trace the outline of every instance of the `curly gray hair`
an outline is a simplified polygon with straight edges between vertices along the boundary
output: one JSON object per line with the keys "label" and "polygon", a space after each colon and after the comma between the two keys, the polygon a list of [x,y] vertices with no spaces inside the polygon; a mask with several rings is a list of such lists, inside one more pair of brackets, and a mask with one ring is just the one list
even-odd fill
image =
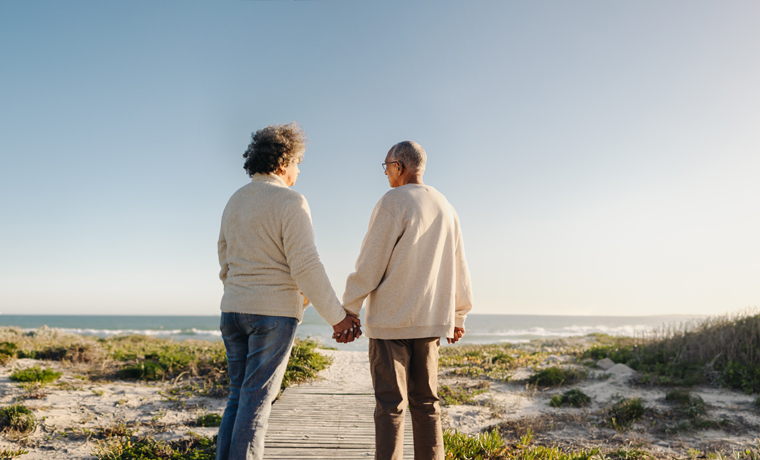
{"label": "curly gray hair", "polygon": [[252,140],[243,156],[246,160],[244,164],[244,168],[250,177],[257,173],[270,174],[276,172],[280,166],[286,167],[293,162],[300,162],[305,150],[306,135],[302,129],[295,121],[289,124],[271,125],[252,133]]}
{"label": "curly gray hair", "polygon": [[393,146],[391,150],[391,157],[393,160],[403,162],[404,166],[419,173],[423,173],[426,165],[426,152],[419,144],[413,141],[402,141]]}

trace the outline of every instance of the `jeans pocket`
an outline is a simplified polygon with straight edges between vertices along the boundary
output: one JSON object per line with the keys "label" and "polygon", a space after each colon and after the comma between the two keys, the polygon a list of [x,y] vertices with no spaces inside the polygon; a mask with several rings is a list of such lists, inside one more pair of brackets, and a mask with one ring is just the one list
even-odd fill
{"label": "jeans pocket", "polygon": [[249,335],[267,335],[279,327],[279,323],[280,317],[276,316],[269,316],[253,314],[245,314],[246,320],[250,328]]}
{"label": "jeans pocket", "polygon": [[235,321],[234,314],[236,313],[222,312],[220,323],[220,329],[223,335],[229,337],[234,335],[240,332]]}

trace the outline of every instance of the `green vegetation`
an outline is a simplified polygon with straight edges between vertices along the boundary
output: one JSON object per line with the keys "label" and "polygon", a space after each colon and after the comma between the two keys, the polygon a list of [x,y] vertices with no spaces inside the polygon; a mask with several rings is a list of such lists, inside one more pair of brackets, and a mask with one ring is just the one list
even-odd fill
{"label": "green vegetation", "polygon": [[36,418],[30,409],[20,404],[15,404],[0,408],[0,431],[14,435],[20,435],[33,432],[36,426]]}
{"label": "green vegetation", "polygon": [[473,459],[484,460],[589,460],[593,457],[598,458],[603,458],[601,450],[597,448],[591,449],[584,449],[572,452],[567,452],[555,447],[531,446],[532,434],[529,430],[516,445],[509,445],[499,434],[497,430],[473,436],[466,435],[458,432],[444,431],[445,460],[469,460]]}
{"label": "green vegetation", "polygon": [[14,371],[9,377],[11,381],[22,382],[37,382],[42,385],[53,382],[62,376],[62,372],[54,371],[48,368],[43,369],[36,365],[31,367]]}
{"label": "green vegetation", "polygon": [[750,393],[760,392],[760,313],[745,313],[708,318],[695,322],[661,328],[638,340],[624,339],[617,341],[611,339],[581,353],[579,359],[597,359],[609,358],[618,363],[624,363],[640,373],[639,383],[675,386],[691,386],[704,383],[715,383]]}
{"label": "green vegetation", "polygon": [[560,395],[559,394],[552,396],[549,405],[559,408],[565,405],[576,408],[585,407],[591,404],[591,398],[580,390],[578,389],[571,389]]}
{"label": "green vegetation", "polygon": [[676,406],[675,408],[676,416],[688,419],[672,423],[667,426],[665,430],[668,434],[675,434],[683,431],[720,428],[732,423],[726,419],[719,421],[706,418],[707,413],[706,406],[702,398],[698,395],[693,394],[686,390],[674,389],[667,393],[665,399]]}
{"label": "green vegetation", "polygon": [[18,349],[15,343],[5,341],[5,342],[0,343],[0,364],[6,364],[11,361],[17,357]]}
{"label": "green vegetation", "polygon": [[215,458],[215,444],[213,439],[193,433],[192,437],[175,441],[160,441],[149,437],[134,439],[127,437],[112,437],[102,441],[98,441],[93,451],[93,455],[100,460],[140,460],[157,459],[180,460],[211,460]]}
{"label": "green vegetation", "polygon": [[515,348],[509,344],[503,345],[467,345],[441,348],[439,362],[440,368],[449,368],[451,374],[459,376],[474,377],[484,377],[499,381],[508,381],[511,375],[511,371],[517,368],[538,365],[546,355],[542,352],[529,353]]}
{"label": "green vegetation", "polygon": [[608,411],[608,423],[614,428],[619,431],[623,431],[629,429],[634,423],[642,418],[645,412],[645,408],[641,398],[636,397],[632,398],[623,398],[613,405]]}
{"label": "green vegetation", "polygon": [[644,459],[653,458],[653,456],[647,452],[641,449],[637,446],[630,445],[628,446],[619,448],[613,451],[609,452],[608,456],[622,460],[639,460]]}
{"label": "green vegetation", "polygon": [[448,460],[480,459],[487,460],[507,458],[506,456],[508,449],[504,441],[496,430],[474,436],[469,436],[456,431],[445,430],[443,434],[445,450],[445,459]]}
{"label": "green vegetation", "polygon": [[221,423],[222,419],[222,415],[213,413],[209,413],[199,416],[196,421],[196,424],[201,427],[219,427]]}
{"label": "green vegetation", "polygon": [[[228,382],[226,353],[223,342],[212,342],[188,340],[180,342],[144,336],[120,336],[103,339],[87,336],[79,336],[44,327],[29,333],[17,327],[0,327],[0,364],[16,358],[29,358],[59,361],[77,364],[77,370],[85,380],[111,379],[131,379],[147,381],[172,381],[176,384],[167,391],[167,397],[173,400],[182,396],[199,395],[221,396],[226,394]],[[283,388],[315,377],[317,372],[330,364],[331,360],[315,351],[319,344],[312,340],[301,340],[296,338],[283,382]],[[39,382],[43,384],[56,380],[61,374],[48,369],[42,370],[37,366],[14,374],[10,379],[21,382]],[[184,385],[176,385],[184,379]]]}
{"label": "green vegetation", "polygon": [[454,405],[469,405],[474,404],[473,397],[488,391],[490,384],[486,381],[484,382],[480,382],[474,385],[467,386],[459,385],[453,388],[448,385],[440,385],[438,391],[439,396],[445,406]]}
{"label": "green vegetation", "polygon": [[293,345],[281,388],[284,389],[290,386],[315,378],[317,373],[321,370],[326,369],[332,362],[331,358],[321,354],[315,351],[319,344],[313,340],[309,339],[304,340],[296,339]]}
{"label": "green vegetation", "polygon": [[563,368],[563,367],[552,366],[538,371],[529,377],[528,383],[540,387],[552,387],[567,384],[573,384],[588,377],[588,373],[586,370],[572,367]]}
{"label": "green vegetation", "polygon": [[0,448],[0,459],[12,459],[20,456],[29,453],[28,449],[20,448],[2,447],[4,448]]}

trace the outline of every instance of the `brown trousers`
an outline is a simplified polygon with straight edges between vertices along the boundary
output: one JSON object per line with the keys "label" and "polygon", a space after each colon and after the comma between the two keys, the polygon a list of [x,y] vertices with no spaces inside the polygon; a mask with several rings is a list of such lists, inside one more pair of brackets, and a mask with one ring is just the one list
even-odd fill
{"label": "brown trousers", "polygon": [[411,413],[415,460],[444,460],[444,452],[437,381],[439,338],[420,338],[395,340],[370,339],[369,354],[371,373],[376,399],[375,420],[376,442],[376,460],[403,460],[404,422],[405,409],[408,403]]}

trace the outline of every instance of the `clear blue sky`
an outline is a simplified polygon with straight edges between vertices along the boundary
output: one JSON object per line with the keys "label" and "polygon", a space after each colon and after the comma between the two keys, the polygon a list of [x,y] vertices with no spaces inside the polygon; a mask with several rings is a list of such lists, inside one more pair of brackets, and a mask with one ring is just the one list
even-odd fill
{"label": "clear blue sky", "polygon": [[217,314],[222,288],[217,276],[216,242],[221,214],[229,195],[248,181],[241,158],[252,132],[268,124],[298,121],[311,139],[296,187],[311,203],[318,248],[338,295],[353,267],[372,208],[388,187],[380,165],[389,147],[404,138],[418,141],[429,153],[425,181],[444,193],[460,214],[475,292],[475,312],[523,314],[711,314],[760,305],[760,3],[745,1],[555,1],[315,2],[3,0],[0,5],[0,311],[7,314]]}

